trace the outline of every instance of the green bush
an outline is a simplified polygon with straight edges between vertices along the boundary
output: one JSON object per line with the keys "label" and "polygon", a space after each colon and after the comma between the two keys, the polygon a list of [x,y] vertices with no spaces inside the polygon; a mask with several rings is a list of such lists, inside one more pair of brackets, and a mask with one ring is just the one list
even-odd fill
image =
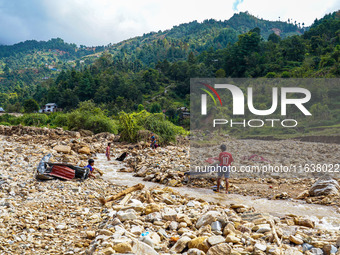
{"label": "green bush", "polygon": [[161,113],[156,113],[152,114],[144,110],[138,113],[134,113],[128,114],[122,111],[119,115],[119,119],[120,131],[121,139],[127,141],[132,142],[136,142],[138,130],[142,130],[143,129],[151,131],[155,133],[159,136],[159,142],[163,144],[170,142],[176,142],[176,135],[186,135],[189,133],[181,127],[174,124],[168,120],[167,120],[165,115]]}
{"label": "green bush", "polygon": [[5,115],[1,115],[0,118],[0,122],[5,122],[10,124],[11,125],[15,125],[19,124],[20,121],[19,118],[9,114],[3,114]]}
{"label": "green bush", "polygon": [[6,126],[10,126],[11,124],[7,122],[0,122],[0,125]]}
{"label": "green bush", "polygon": [[128,114],[124,112],[120,112],[119,115],[119,129],[121,140],[131,142],[136,142],[137,138],[137,134],[138,130],[143,129],[137,123],[137,119],[133,117],[137,115],[143,114],[143,113],[147,112],[144,110],[137,114],[136,113]]}
{"label": "green bush", "polygon": [[86,101],[79,104],[79,108],[67,114],[67,125],[70,130],[79,130],[81,129],[90,130],[95,133],[106,132],[117,133],[118,128],[115,122],[111,119],[105,115],[104,111],[94,105],[93,101]]}
{"label": "green bush", "polygon": [[46,125],[48,121],[48,116],[45,114],[33,113],[31,114],[27,114],[23,115],[20,119],[20,123],[27,126],[42,126]]}
{"label": "green bush", "polygon": [[89,116],[85,122],[85,128],[83,129],[90,130],[95,133],[108,132],[116,134],[118,133],[118,128],[113,120],[105,116],[95,115],[91,115],[93,116]]}
{"label": "green bush", "polygon": [[68,126],[68,114],[62,113],[58,113],[57,115],[53,116],[52,117],[52,113],[49,120],[51,125],[61,127]]}

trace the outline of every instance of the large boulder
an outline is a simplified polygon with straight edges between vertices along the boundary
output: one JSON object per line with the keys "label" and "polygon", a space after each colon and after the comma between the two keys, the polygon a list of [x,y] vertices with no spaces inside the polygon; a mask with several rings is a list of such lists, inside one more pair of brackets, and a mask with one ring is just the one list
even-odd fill
{"label": "large boulder", "polygon": [[340,186],[338,182],[330,177],[324,177],[322,178],[321,178],[313,184],[309,191],[310,196],[320,196],[335,195],[339,195]]}
{"label": "large boulder", "polygon": [[66,145],[58,145],[53,148],[53,149],[57,151],[59,153],[69,154],[71,151],[71,147]]}
{"label": "large boulder", "polygon": [[79,154],[83,154],[90,155],[91,153],[91,151],[89,147],[85,146],[85,147],[80,148],[78,151]]}

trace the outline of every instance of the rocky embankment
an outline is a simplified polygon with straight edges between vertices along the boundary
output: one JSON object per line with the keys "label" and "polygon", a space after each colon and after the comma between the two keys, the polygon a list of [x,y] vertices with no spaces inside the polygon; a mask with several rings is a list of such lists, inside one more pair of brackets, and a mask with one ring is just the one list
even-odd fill
{"label": "rocky embankment", "polygon": [[[89,157],[95,157],[95,153],[103,152],[107,141],[111,141],[115,138],[109,134],[99,134],[95,136],[82,136],[78,133],[65,132],[61,130],[45,130],[33,128],[22,128],[12,132],[6,129],[6,135],[0,136],[0,163],[2,167],[0,175],[0,254],[168,254],[204,255],[227,254],[340,254],[340,239],[338,230],[323,230],[316,228],[316,224],[310,219],[293,215],[277,217],[256,211],[252,208],[240,204],[220,205],[216,203],[209,203],[197,197],[188,197],[178,193],[170,187],[161,188],[155,187],[151,189],[143,188],[134,191],[102,205],[99,199],[115,196],[127,188],[100,178],[94,179],[67,181],[53,180],[42,182],[34,178],[36,166],[45,154],[52,153],[54,161],[62,161],[80,165],[84,165]],[[167,177],[155,181],[175,186],[180,184],[188,163],[188,152],[186,147],[172,147],[162,148],[156,153],[146,148],[142,143],[129,150],[129,145],[116,144],[117,153],[130,150],[129,164],[139,171],[146,165],[148,170],[146,176],[162,170]]]}

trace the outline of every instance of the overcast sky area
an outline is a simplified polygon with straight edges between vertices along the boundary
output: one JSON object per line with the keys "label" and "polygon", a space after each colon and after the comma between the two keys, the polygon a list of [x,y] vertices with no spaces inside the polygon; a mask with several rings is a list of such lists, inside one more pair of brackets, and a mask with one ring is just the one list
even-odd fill
{"label": "overcast sky area", "polygon": [[152,0],[72,0],[0,0],[0,44],[13,44],[18,42],[32,39],[39,40],[46,40],[59,37],[70,43],[82,44],[87,46],[104,45],[117,42],[152,31],[165,30],[177,25],[195,20],[200,21],[207,19],[225,20],[230,18],[234,13],[247,11],[257,17],[269,20],[276,20],[280,19],[285,21],[289,18],[308,25],[312,24],[315,18],[321,18],[326,14],[340,9],[340,0],[334,0],[224,0],[212,0],[208,1],[196,0],[174,0],[170,1]]}

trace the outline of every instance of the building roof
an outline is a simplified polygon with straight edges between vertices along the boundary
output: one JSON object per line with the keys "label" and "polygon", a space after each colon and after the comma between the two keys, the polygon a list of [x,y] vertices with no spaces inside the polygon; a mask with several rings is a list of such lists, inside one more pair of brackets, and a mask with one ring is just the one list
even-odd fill
{"label": "building roof", "polygon": [[53,106],[57,104],[55,103],[49,103],[44,106]]}
{"label": "building roof", "polygon": [[0,112],[4,112],[4,110],[1,106],[0,108]]}

